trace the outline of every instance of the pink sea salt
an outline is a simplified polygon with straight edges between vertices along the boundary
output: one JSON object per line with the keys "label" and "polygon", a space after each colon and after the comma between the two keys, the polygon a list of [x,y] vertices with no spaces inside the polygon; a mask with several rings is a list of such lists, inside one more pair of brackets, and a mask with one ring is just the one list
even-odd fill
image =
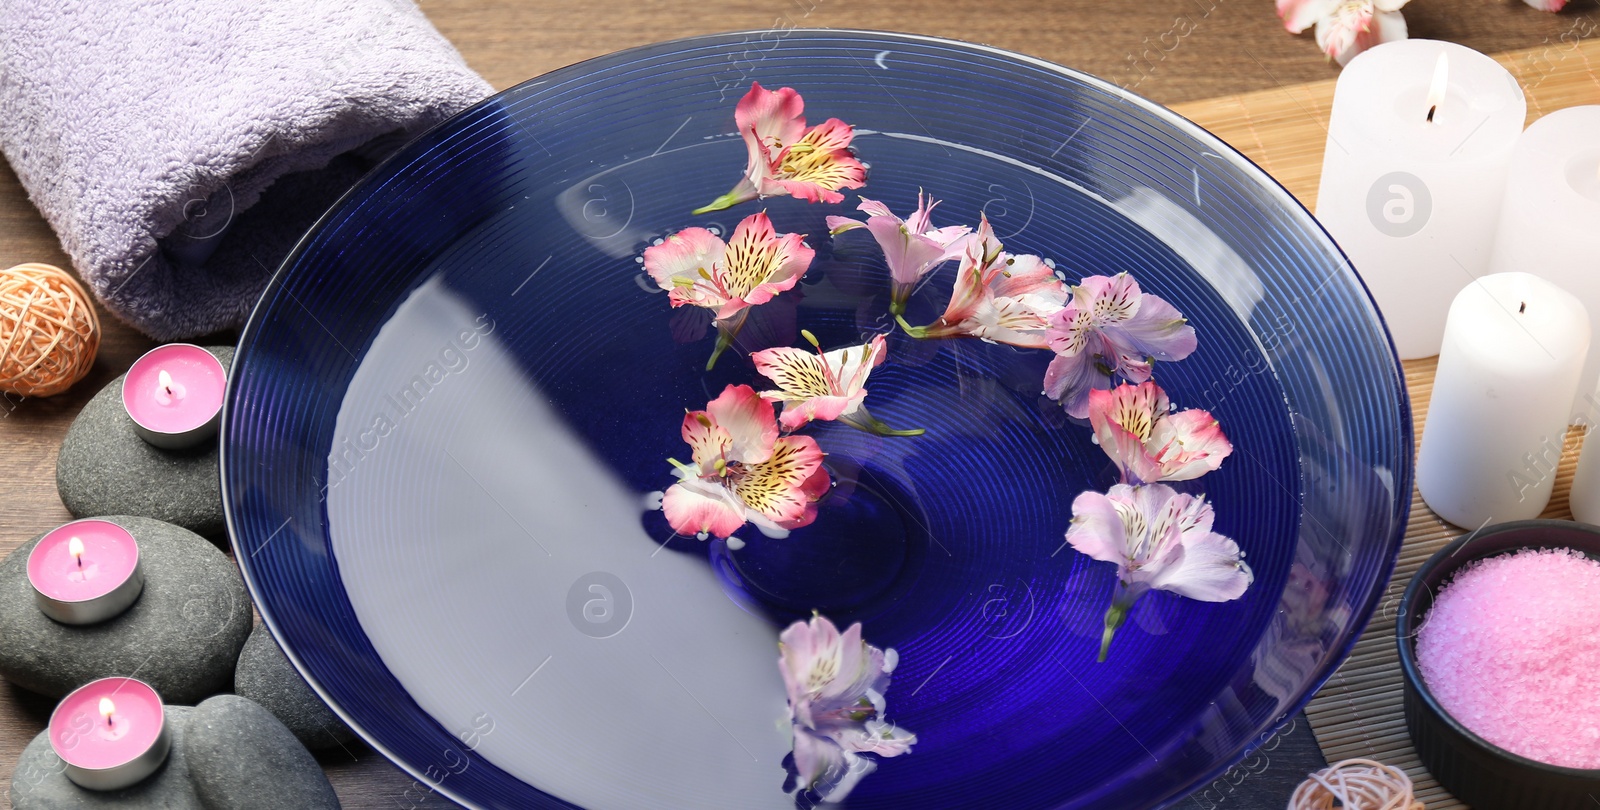
{"label": "pink sea salt", "polygon": [[1550,764],[1585,769],[1600,768],[1600,631],[1600,563],[1568,549],[1530,550],[1480,560],[1463,568],[1441,589],[1417,636],[1417,658],[1425,683],[1446,712],[1487,741],[1519,755]]}

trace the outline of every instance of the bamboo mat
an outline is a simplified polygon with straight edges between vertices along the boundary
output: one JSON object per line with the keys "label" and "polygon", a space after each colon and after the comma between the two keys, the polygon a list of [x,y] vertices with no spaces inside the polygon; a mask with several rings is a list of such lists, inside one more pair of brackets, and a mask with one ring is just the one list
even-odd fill
{"label": "bamboo mat", "polygon": [[[1419,762],[1405,729],[1402,706],[1402,682],[1393,635],[1394,620],[1400,597],[1411,576],[1429,556],[1465,531],[1437,517],[1413,490],[1409,525],[1395,574],[1377,612],[1350,657],[1313,700],[1305,712],[1328,761],[1362,757],[1375,759],[1406,769],[1418,788],[1417,796],[1432,810],[1465,808],[1434,781]],[[1221,137],[1259,164],[1311,209],[1314,205],[1335,81],[1331,80],[1177,105],[1175,110]],[[1580,104],[1600,104],[1600,42],[1573,37],[1540,48],[1497,55],[1528,92],[1529,122],[1552,110]],[[1431,395],[1436,358],[1404,363],[1419,443]],[[1543,517],[1570,518],[1567,500],[1581,438],[1575,429],[1568,437],[1554,487],[1554,496]]]}

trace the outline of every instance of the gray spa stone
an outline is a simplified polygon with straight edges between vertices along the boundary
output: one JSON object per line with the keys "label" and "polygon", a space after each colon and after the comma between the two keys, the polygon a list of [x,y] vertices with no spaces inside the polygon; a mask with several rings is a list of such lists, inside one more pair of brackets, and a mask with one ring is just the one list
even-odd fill
{"label": "gray spa stone", "polygon": [[339,800],[315,758],[272,713],[252,701],[233,695],[220,695],[200,703],[187,719],[185,744],[191,779],[204,805],[212,810],[260,810],[340,808]]}
{"label": "gray spa stone", "polygon": [[287,727],[304,745],[313,750],[331,748],[355,740],[355,735],[332,711],[307,684],[285,655],[265,625],[258,625],[251,633],[239,657],[234,680],[234,693],[253,701],[265,708]]}
{"label": "gray spa stone", "polygon": [[[79,517],[109,514],[139,515],[172,523],[202,535],[224,541],[226,536],[221,497],[217,445],[215,439],[192,449],[174,451],[157,449],[140,439],[123,407],[121,396],[124,374],[96,394],[85,406],[70,427],[60,449],[57,466],[57,485],[61,500],[72,514]],[[206,347],[228,367],[233,360],[233,347]]]}
{"label": "gray spa stone", "polygon": [[131,675],[149,683],[170,704],[191,704],[231,688],[234,667],[251,627],[252,615],[248,593],[232,561],[203,537],[175,526],[143,517],[111,516],[103,518],[128,529],[139,543],[146,587],[128,611],[97,625],[73,626],[57,623],[38,610],[26,570],[27,556],[43,535],[24,543],[0,563],[0,676],[28,690],[58,697],[91,680],[112,675]]}
{"label": "gray spa stone", "polygon": [[172,746],[166,763],[149,777],[133,786],[116,791],[91,791],[78,787],[65,776],[63,762],[52,749],[46,732],[40,732],[24,749],[12,778],[10,792],[11,806],[17,810],[79,810],[83,808],[129,808],[133,810],[206,810],[191,780],[185,752],[184,731],[187,717],[194,712],[193,708],[167,705],[165,709],[165,720]]}

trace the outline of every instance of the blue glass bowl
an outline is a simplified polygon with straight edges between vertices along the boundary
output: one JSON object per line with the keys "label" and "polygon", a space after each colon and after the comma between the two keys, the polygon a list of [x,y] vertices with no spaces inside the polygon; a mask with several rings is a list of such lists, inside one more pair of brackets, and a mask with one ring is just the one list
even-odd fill
{"label": "blue glass bowl", "polygon": [[[899,653],[886,716],[919,736],[911,754],[880,761],[844,802],[850,808],[1132,808],[1170,805],[1226,770],[1300,707],[1347,654],[1390,574],[1410,503],[1412,443],[1405,386],[1383,323],[1354,271],[1301,205],[1236,151],[1175,114],[1087,75],[993,48],[904,34],[801,30],[712,36],[633,49],[564,68],[495,96],[409,144],[328,213],[286,262],[245,329],[230,387],[222,437],[225,502],[239,561],[265,620],[308,680],[362,736],[421,782],[402,807],[431,790],[474,808],[806,807],[782,791],[788,741],[775,641],[781,627],[816,610]],[[1186,313],[1201,338],[1197,352],[1156,372],[1177,405],[1211,410],[1237,448],[1220,470],[1189,486],[1215,503],[1218,529],[1245,548],[1257,580],[1241,600],[1209,605],[1156,591],[1138,604],[1103,665],[1094,660],[1115,573],[1062,544],[1074,494],[1115,480],[1103,453],[1039,391],[1048,354],[969,340],[913,341],[891,329],[882,258],[862,234],[829,239],[823,217],[855,208],[778,198],[696,218],[687,212],[728,190],[745,164],[732,109],[751,81],[799,89],[811,121],[838,116],[860,128],[855,148],[871,169],[866,195],[908,211],[921,187],[943,200],[935,224],[974,223],[984,211],[1009,249],[1052,257],[1066,278],[1126,271]],[[890,332],[890,360],[869,382],[874,416],[928,435],[881,440],[832,423],[813,429],[838,483],[815,524],[777,542],[750,531],[742,546],[674,537],[645,495],[669,485],[682,417],[731,383],[759,383],[745,353],[762,345],[796,345],[802,327],[832,346]],[[705,318],[671,308],[640,271],[641,249],[689,224],[722,229],[764,208],[783,231],[807,233],[819,257],[798,288],[761,308],[713,373]],[[951,280],[948,270],[911,301],[910,321],[932,321]]]}

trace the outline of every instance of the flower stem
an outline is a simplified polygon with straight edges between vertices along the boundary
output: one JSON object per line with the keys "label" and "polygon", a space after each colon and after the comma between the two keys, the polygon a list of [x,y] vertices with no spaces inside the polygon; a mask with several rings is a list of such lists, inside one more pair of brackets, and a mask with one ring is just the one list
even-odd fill
{"label": "flower stem", "polygon": [[731,321],[725,323],[717,322],[718,340],[705,367],[706,371],[711,371],[722,353],[733,344],[747,319],[750,310],[745,309],[733,316]]}
{"label": "flower stem", "polygon": [[1112,603],[1105,614],[1102,642],[1097,659],[1097,663],[1105,663],[1109,649],[1115,634],[1125,623],[1128,615],[1138,596],[1125,585],[1119,581]]}
{"label": "flower stem", "polygon": [[928,326],[916,327],[909,324],[900,313],[895,313],[895,320],[907,334],[916,339],[922,339],[927,338]]}
{"label": "flower stem", "polygon": [[904,315],[909,295],[910,289],[896,284],[891,291],[891,298],[889,306],[889,313],[899,318]]}
{"label": "flower stem", "polygon": [[758,196],[754,187],[746,177],[735,188],[717,198],[710,203],[691,212],[692,216],[726,209],[734,205],[754,199]]}
{"label": "flower stem", "polygon": [[923,428],[905,429],[895,429],[868,413],[864,407],[859,407],[854,415],[839,418],[841,422],[861,431],[876,435],[887,437],[907,437],[924,435],[927,431]]}
{"label": "flower stem", "polygon": [[733,342],[735,338],[735,334],[731,332],[719,329],[719,334],[718,339],[705,367],[706,371],[712,371],[720,356]]}

